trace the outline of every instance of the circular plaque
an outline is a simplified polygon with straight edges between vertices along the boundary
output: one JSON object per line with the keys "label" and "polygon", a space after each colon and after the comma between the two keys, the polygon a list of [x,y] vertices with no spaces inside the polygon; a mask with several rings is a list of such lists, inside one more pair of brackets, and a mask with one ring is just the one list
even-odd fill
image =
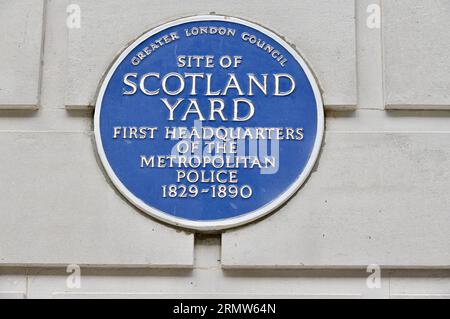
{"label": "circular plaque", "polygon": [[226,16],[206,15],[180,19],[155,28],[141,36],[123,51],[110,68],[101,85],[96,104],[94,121],[97,150],[107,173],[118,190],[133,204],[153,217],[172,224],[201,231],[215,231],[248,223],[274,210],[288,200],[303,184],[312,170],[321,146],[324,126],[323,104],[318,86],[306,63],[292,47],[276,34],[254,23]]}

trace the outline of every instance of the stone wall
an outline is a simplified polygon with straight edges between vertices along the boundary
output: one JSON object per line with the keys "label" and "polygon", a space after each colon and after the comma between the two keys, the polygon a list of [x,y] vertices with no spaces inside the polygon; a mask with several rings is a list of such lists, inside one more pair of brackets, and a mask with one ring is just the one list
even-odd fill
{"label": "stone wall", "polygon": [[[354,297],[450,297],[450,61],[450,2],[446,0],[349,0],[208,1],[102,0],[0,0],[0,298],[133,297],[193,296],[201,298],[213,296]],[[159,223],[133,207],[111,185],[97,158],[93,135],[93,107],[99,82],[114,57],[132,40],[153,27],[180,17],[211,12],[239,17],[257,22],[282,35],[299,50],[315,74],[322,90],[326,111],[326,132],[321,156],[309,180],[295,196],[277,212],[258,222],[217,235],[198,235]],[[66,286],[68,264],[80,265],[82,273],[82,288]],[[366,285],[367,265],[381,266],[381,287],[371,289]],[[80,8],[80,26],[72,20]]]}

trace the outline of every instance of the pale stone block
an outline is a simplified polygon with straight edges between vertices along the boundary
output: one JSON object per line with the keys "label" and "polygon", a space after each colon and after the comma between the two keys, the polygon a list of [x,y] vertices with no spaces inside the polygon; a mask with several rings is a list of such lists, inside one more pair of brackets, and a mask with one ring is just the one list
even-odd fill
{"label": "pale stone block", "polygon": [[364,297],[359,294],[331,294],[327,293],[315,294],[296,294],[288,295],[272,293],[274,294],[241,294],[237,293],[229,294],[216,293],[200,294],[193,293],[177,294],[162,294],[154,293],[156,294],[144,293],[143,294],[137,293],[89,293],[55,293],[51,296],[55,299],[227,299],[231,298],[236,299],[361,299]]}
{"label": "pale stone block", "polygon": [[91,133],[51,132],[29,132],[25,133],[0,133],[0,144],[3,150],[0,156],[0,220],[0,265],[20,265],[65,266],[69,264],[78,264],[84,266],[161,267],[190,267],[193,263],[193,235],[179,231],[159,223],[137,210],[120,196],[103,173],[100,165],[97,161]]}
{"label": "pale stone block", "polygon": [[33,109],[38,107],[39,101],[42,44],[43,34],[44,0],[7,0],[0,3],[0,109]]}
{"label": "pale stone block", "polygon": [[26,297],[26,295],[24,293],[20,292],[0,292],[0,300],[3,299],[25,299]]}
{"label": "pale stone block", "polygon": [[391,298],[394,299],[450,299],[450,293],[444,294],[440,294],[427,293],[423,294],[391,294]]}
{"label": "pale stone block", "polygon": [[27,287],[26,282],[27,282],[25,274],[15,273],[5,273],[0,267],[0,299],[26,299],[26,293]]}
{"label": "pale stone block", "polygon": [[274,271],[270,270],[223,270],[219,268],[195,268],[190,271],[185,271],[178,269],[143,269],[113,270],[101,269],[82,272],[81,288],[67,288],[66,284],[67,276],[48,271],[29,275],[29,287],[28,298],[156,298],[253,298],[382,298],[388,296],[388,280],[383,277],[381,289],[368,289],[366,285],[366,273],[360,270],[356,271],[335,271],[285,270]]}
{"label": "pale stone block", "polygon": [[407,273],[402,276],[392,275],[390,281],[390,294],[392,298],[405,299],[419,298],[446,299],[450,299],[450,270],[437,270],[431,273],[413,272]]}
{"label": "pale stone block", "polygon": [[450,227],[448,190],[450,185],[450,133],[425,133],[327,132],[322,152],[315,170],[306,184],[289,202],[276,213],[257,223],[224,233],[222,239],[222,262],[225,267],[324,267],[365,267],[370,264],[377,264],[384,267],[413,267],[417,268],[438,267],[448,268],[450,264],[450,238],[448,234]]}
{"label": "pale stone block", "polygon": [[383,33],[385,88],[385,101],[387,109],[450,109],[450,66],[448,54],[450,47],[450,2],[446,0],[402,0],[392,1],[388,0],[382,2],[383,8]]}
{"label": "pale stone block", "polygon": [[243,1],[238,0],[220,1],[193,0],[186,6],[175,0],[161,1],[135,0],[131,6],[129,2],[119,0],[103,0],[97,1],[81,0],[77,2],[81,9],[82,20],[80,29],[70,29],[68,37],[68,62],[66,96],[66,107],[73,108],[91,106],[95,104],[96,92],[103,75],[117,54],[125,48],[128,43],[149,29],[174,19],[186,16],[214,12],[235,16],[254,21],[286,37],[289,42],[293,43],[308,63],[317,77],[323,92],[325,106],[339,109],[356,107],[355,10],[354,0],[307,0],[297,1],[287,0],[262,2],[257,0]]}

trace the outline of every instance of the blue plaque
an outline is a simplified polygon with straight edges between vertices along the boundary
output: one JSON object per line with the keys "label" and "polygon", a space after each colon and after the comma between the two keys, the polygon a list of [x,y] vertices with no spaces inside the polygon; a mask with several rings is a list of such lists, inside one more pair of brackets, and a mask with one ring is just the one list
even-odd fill
{"label": "blue plaque", "polygon": [[276,209],[290,198],[306,180],[314,165],[321,147],[324,125],[323,104],[318,86],[306,63],[292,47],[276,34],[254,23],[231,17],[208,15],[179,19],[156,28],[141,36],[121,53],[107,73],[100,88],[95,109],[95,136],[99,155],[107,173],[120,192],[138,208],[156,218],[172,224],[201,231],[215,231],[248,223]]}

